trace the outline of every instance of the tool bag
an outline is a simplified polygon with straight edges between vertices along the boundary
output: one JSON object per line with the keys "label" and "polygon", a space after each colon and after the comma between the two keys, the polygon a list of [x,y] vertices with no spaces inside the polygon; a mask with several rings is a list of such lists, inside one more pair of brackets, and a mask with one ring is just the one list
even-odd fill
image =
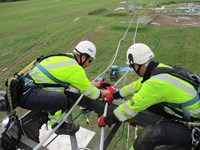
{"label": "tool bag", "polygon": [[7,79],[5,83],[6,87],[5,101],[6,101],[7,106],[7,110],[9,113],[9,114],[13,112],[13,108],[14,110],[18,105],[18,98],[20,91],[22,91],[24,87],[23,86],[23,81],[21,77],[22,76],[13,76],[15,77],[11,77]]}
{"label": "tool bag", "polygon": [[[1,147],[5,149],[6,150],[14,150],[19,148],[18,146],[19,142],[21,139],[21,129],[20,122],[16,114],[14,112],[13,114],[9,116],[9,121],[5,128],[5,131],[2,133],[1,138]],[[17,131],[17,137],[15,138],[12,137],[10,133],[10,129],[14,126],[15,126],[15,128]]]}

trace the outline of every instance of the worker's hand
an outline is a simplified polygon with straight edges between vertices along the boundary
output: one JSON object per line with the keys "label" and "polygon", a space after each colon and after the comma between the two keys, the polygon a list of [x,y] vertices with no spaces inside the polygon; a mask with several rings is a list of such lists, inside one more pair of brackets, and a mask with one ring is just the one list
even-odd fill
{"label": "worker's hand", "polygon": [[104,117],[102,115],[98,120],[98,125],[99,127],[103,127],[107,125],[106,124],[104,121]]}
{"label": "worker's hand", "polygon": [[111,84],[107,82],[103,81],[100,81],[100,88],[106,89],[107,87],[111,86]]}
{"label": "worker's hand", "polygon": [[137,121],[133,118],[132,118],[128,120],[130,126],[134,126],[134,128],[137,124]]}
{"label": "worker's hand", "polygon": [[114,86],[112,85],[108,87],[105,89],[111,92],[109,93],[112,94],[116,92],[116,90]]}
{"label": "worker's hand", "polygon": [[105,102],[109,104],[111,104],[113,100],[113,95],[111,94],[107,95],[103,100]]}

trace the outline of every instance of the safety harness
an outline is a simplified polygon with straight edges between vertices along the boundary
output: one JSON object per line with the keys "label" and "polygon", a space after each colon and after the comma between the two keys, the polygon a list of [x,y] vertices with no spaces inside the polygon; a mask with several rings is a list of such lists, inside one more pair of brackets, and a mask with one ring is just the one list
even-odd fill
{"label": "safety harness", "polygon": [[39,63],[42,61],[50,57],[57,56],[63,56],[71,58],[77,61],[76,57],[72,54],[65,54],[60,53],[56,54],[53,54],[45,56],[41,56],[37,58],[32,67],[32,68],[36,67],[50,79],[54,81],[56,83],[35,83],[31,76],[29,74],[29,70],[26,71],[23,75],[23,81],[25,82],[24,85],[27,85],[25,86],[33,88],[37,87],[41,88],[50,87],[64,87],[66,89],[68,88],[70,84],[68,83],[66,83],[58,79],[49,72],[48,71],[48,70]]}
{"label": "safety harness", "polygon": [[[72,55],[68,54],[51,54],[53,55],[43,56],[42,56],[36,59],[36,60],[33,67],[31,68],[36,67],[50,79],[52,80],[56,83],[58,84],[44,83],[33,83],[38,87],[64,87],[66,89],[68,88],[70,84],[68,83],[66,83],[60,80],[55,77],[44,68],[44,67],[39,63],[43,60],[53,56],[64,56],[74,59],[76,58]],[[33,81],[31,77],[28,75],[28,71],[26,77],[27,77],[32,81]],[[27,80],[27,82],[31,82],[29,81]]]}
{"label": "safety harness", "polygon": [[[188,106],[192,105],[197,102],[200,101],[200,78],[199,76],[188,71],[181,67],[176,66],[172,66],[172,68],[162,67],[158,67],[154,68],[151,72],[151,75],[155,75],[163,73],[167,73],[171,75],[175,76],[184,80],[190,83],[197,91],[197,95],[192,99],[185,103],[181,104],[171,104],[167,103],[166,105],[176,113],[183,116],[186,121],[184,121],[178,120],[178,121],[183,123],[188,126],[191,130],[192,131],[191,135],[192,141],[192,145],[194,146],[194,150],[200,150],[200,123],[198,119],[194,118],[191,117],[189,111],[185,108]],[[183,114],[182,114],[174,108],[182,108],[183,112]]]}
{"label": "safety harness", "polygon": [[197,75],[192,73],[181,67],[176,66],[172,66],[172,68],[162,67],[158,67],[154,68],[151,72],[151,75],[155,75],[163,73],[167,73],[171,75],[175,76],[184,80],[188,82],[192,85],[194,86],[194,87],[197,91],[197,95],[192,99],[185,103],[181,104],[166,104],[170,107],[178,108],[182,108],[183,110],[183,116],[185,120],[191,120],[191,117],[188,110],[187,111],[186,107],[192,105],[197,102],[200,101],[200,77]]}
{"label": "safety harness", "polygon": [[57,84],[47,83],[35,83],[31,77],[29,75],[29,70],[22,74],[23,75],[15,74],[14,77],[11,77],[5,81],[7,82],[5,83],[7,87],[6,94],[6,102],[8,105],[8,114],[12,114],[14,107],[15,109],[18,105],[18,95],[23,91],[25,91],[30,88],[41,87],[39,88],[48,87],[61,87],[68,88],[69,84],[70,83],[65,83],[61,81],[49,73],[40,63],[43,60],[50,57],[55,56],[64,56],[75,59],[73,55],[67,54],[54,54],[46,56],[41,56],[38,58],[36,60],[32,67],[32,68],[36,67],[42,72],[49,78],[55,82]]}
{"label": "safety harness", "polygon": [[[21,125],[19,119],[15,110],[14,110],[18,105],[18,97],[21,92],[24,91],[28,90],[32,88],[38,87],[42,88],[43,87],[64,87],[65,89],[69,87],[69,83],[65,83],[61,81],[49,73],[40,63],[43,60],[49,57],[56,56],[64,56],[69,57],[75,59],[73,55],[67,54],[54,54],[46,56],[42,56],[38,57],[31,68],[36,67],[42,72],[49,78],[58,84],[44,83],[40,83],[36,84],[28,74],[29,70],[28,70],[21,75],[17,74],[16,74],[12,77],[8,78],[5,83],[7,87],[5,97],[6,110],[8,115],[9,120],[6,126],[5,125],[5,130],[2,134],[1,141],[1,146],[7,150],[13,150],[18,148],[18,144],[21,138]],[[10,134],[10,130],[15,124],[17,131],[17,138],[13,138]]]}
{"label": "safety harness", "polygon": [[[5,103],[4,101],[5,106],[4,107],[7,112],[8,116],[8,121],[6,125],[5,124],[5,129],[3,133],[1,135],[1,147],[5,148],[7,150],[14,150],[18,148],[18,145],[21,138],[21,125],[19,119],[15,110],[14,110],[18,105],[17,100],[19,91],[23,89],[22,88],[20,81],[21,80],[19,77],[15,76],[16,77],[9,77],[11,78],[7,79],[5,85],[6,83],[7,88],[4,97]],[[10,130],[13,129],[14,126],[16,128],[14,128],[17,134],[15,138],[12,137]]]}

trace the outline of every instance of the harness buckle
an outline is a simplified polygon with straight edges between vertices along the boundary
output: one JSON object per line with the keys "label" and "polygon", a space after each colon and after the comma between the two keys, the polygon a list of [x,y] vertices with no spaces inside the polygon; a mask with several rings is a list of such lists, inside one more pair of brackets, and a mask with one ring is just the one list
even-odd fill
{"label": "harness buckle", "polygon": [[24,86],[27,87],[36,87],[36,86],[33,80],[29,78],[25,77],[23,78],[24,82]]}
{"label": "harness buckle", "polygon": [[192,145],[197,146],[200,141],[200,129],[198,127],[194,127],[192,130],[192,136],[191,134],[192,138]]}

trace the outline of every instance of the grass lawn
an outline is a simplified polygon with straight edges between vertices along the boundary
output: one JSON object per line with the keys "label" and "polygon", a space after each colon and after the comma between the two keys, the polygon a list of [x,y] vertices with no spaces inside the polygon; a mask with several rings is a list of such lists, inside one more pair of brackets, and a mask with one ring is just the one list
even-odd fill
{"label": "grass lawn", "polygon": [[[4,3],[0,3],[0,77],[1,75],[0,82],[3,89],[5,88],[4,84],[4,80],[12,75],[24,67],[30,62],[39,56],[55,53],[67,52],[71,52],[76,44],[83,39],[88,39],[95,43],[97,50],[97,54],[96,59],[86,71],[89,78],[92,80],[106,69],[117,48],[119,40],[123,37],[131,19],[130,14],[115,12],[114,9],[118,7],[126,7],[126,4],[120,3],[122,1],[116,0],[103,0],[99,1],[87,0],[78,0],[74,1],[66,0],[27,0],[27,1]],[[200,68],[199,64],[200,54],[199,50],[200,44],[200,39],[199,37],[200,29],[198,28],[150,26],[150,25],[139,24],[135,40],[135,42],[140,42],[145,43],[151,47],[155,54],[155,60],[169,64],[174,64],[182,66],[200,75]],[[142,11],[137,10],[135,13],[135,20],[126,34],[125,41],[120,47],[115,64],[121,66],[126,66],[126,52],[128,47],[132,44],[134,35],[136,30],[137,15],[148,15],[153,17],[156,15],[144,10]],[[120,138],[122,134],[122,127],[121,127],[108,149],[126,149],[127,136],[125,133],[123,138],[118,142]],[[126,78],[126,80],[122,80],[116,87],[120,87],[137,79],[137,76],[133,73],[129,73]],[[90,115],[91,122],[89,129],[100,132],[100,128],[96,125],[97,119],[94,113]],[[134,139],[134,129],[132,126],[130,132],[129,146],[131,146]],[[81,116],[78,121],[83,126],[88,126],[84,122],[84,118]],[[159,4],[168,3],[168,0],[158,0]],[[104,76],[109,82],[109,71]],[[127,123],[124,130],[127,133]],[[147,0],[142,0],[143,4],[147,2]],[[79,110],[75,110],[75,114],[79,113]],[[140,3],[142,1],[137,0],[136,3]],[[177,0],[174,2],[179,2],[182,0]],[[117,147],[114,147],[117,141]],[[1,116],[6,115],[1,113]],[[120,72],[121,76],[124,74]]]}

